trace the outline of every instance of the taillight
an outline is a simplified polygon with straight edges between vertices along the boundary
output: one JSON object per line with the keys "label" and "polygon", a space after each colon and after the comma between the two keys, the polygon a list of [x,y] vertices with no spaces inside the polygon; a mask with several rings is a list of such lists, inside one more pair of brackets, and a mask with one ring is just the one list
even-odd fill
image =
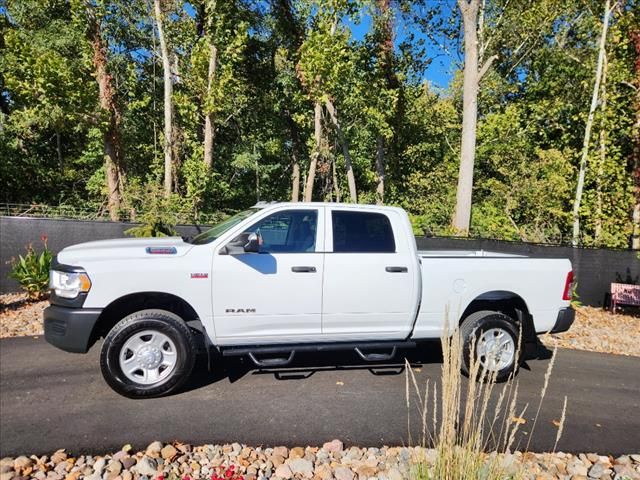
{"label": "taillight", "polygon": [[572,270],[567,275],[562,299],[568,301],[572,300],[572,289],[574,277]]}

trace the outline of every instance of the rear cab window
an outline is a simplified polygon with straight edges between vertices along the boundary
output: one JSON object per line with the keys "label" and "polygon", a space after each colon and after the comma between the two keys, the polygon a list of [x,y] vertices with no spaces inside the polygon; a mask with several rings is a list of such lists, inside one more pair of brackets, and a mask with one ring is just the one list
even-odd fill
{"label": "rear cab window", "polygon": [[390,220],[387,215],[377,212],[368,212],[344,210],[332,210],[331,214],[332,218],[333,252],[338,253],[396,253],[396,245]]}

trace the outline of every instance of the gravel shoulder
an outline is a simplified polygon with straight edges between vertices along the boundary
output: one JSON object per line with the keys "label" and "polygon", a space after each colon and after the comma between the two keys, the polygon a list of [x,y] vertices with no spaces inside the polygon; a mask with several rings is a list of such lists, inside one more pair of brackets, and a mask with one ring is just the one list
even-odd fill
{"label": "gravel shoulder", "polygon": [[[417,462],[427,468],[435,463],[437,454],[435,450],[418,447],[345,448],[340,440],[334,440],[319,447],[295,447],[253,448],[238,444],[192,446],[184,443],[163,444],[157,441],[150,444],[144,451],[134,452],[129,444],[113,454],[75,457],[60,449],[49,456],[22,456],[15,458],[7,457],[0,460],[0,474],[3,480],[30,478],[52,480],[105,479],[109,480],[158,479],[179,479],[220,478],[232,480],[288,480],[293,479],[334,480],[399,480],[418,477],[414,474]],[[486,461],[495,460],[508,477],[546,480],[557,479],[625,479],[634,480],[640,478],[640,455],[626,455],[616,458],[591,454],[572,455],[563,453],[541,454],[515,452],[486,457]]]}
{"label": "gravel shoulder", "polygon": [[[545,335],[540,337],[541,341],[550,348],[556,347],[640,357],[640,316],[616,313],[593,307],[578,307],[576,319],[570,330],[561,334]],[[0,295],[0,338],[37,335],[43,335],[42,312],[47,305],[49,301],[30,301],[25,294],[18,293]]]}

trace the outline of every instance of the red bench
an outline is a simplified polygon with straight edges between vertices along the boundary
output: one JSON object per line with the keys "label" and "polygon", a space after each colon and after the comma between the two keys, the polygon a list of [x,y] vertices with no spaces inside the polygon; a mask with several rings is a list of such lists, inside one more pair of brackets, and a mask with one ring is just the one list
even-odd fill
{"label": "red bench", "polygon": [[640,285],[625,284],[619,283],[611,283],[611,302],[612,312],[615,312],[616,306],[621,305],[640,306]]}

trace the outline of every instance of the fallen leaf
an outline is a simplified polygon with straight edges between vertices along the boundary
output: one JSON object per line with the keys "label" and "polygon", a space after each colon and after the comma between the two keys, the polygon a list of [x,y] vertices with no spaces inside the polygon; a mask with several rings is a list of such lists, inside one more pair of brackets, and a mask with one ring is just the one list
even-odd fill
{"label": "fallen leaf", "polygon": [[132,448],[131,444],[126,444],[122,447],[122,451],[127,452],[128,452],[133,449]]}
{"label": "fallen leaf", "polygon": [[337,380],[336,385],[344,385],[344,382],[340,381],[338,381]]}
{"label": "fallen leaf", "polygon": [[414,371],[419,373],[420,372],[423,370],[419,367],[415,368],[414,367]]}
{"label": "fallen leaf", "polygon": [[512,417],[511,420],[511,422],[519,424],[525,424],[527,420],[521,417]]}
{"label": "fallen leaf", "polygon": [[555,420],[552,420],[553,425],[557,427],[560,427],[561,424],[560,421],[553,419]]}

